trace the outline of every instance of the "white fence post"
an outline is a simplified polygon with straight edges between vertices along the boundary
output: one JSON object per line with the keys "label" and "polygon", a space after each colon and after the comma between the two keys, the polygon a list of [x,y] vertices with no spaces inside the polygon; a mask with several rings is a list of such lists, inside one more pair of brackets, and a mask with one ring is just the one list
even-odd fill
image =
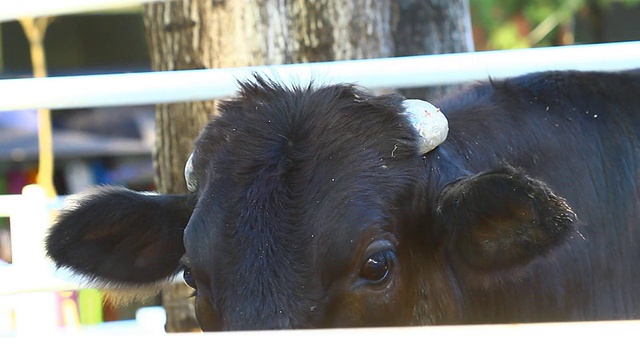
{"label": "white fence post", "polygon": [[[11,217],[12,257],[15,274],[24,274],[33,275],[37,274],[48,275],[52,274],[52,263],[46,259],[44,244],[44,237],[49,221],[50,214],[47,208],[47,199],[44,189],[37,185],[28,185],[23,190],[23,198],[18,208]],[[15,324],[17,333],[26,332],[37,332],[50,331],[56,329],[58,324],[58,318],[57,295],[53,292],[34,292],[15,295]]]}
{"label": "white fence post", "polygon": [[40,271],[47,264],[44,260],[46,259],[43,240],[49,221],[49,214],[46,207],[47,203],[46,195],[43,188],[38,185],[28,185],[23,189],[22,198],[19,207],[15,212],[11,218],[11,222],[12,246],[12,261],[14,266],[28,267],[34,271]]}

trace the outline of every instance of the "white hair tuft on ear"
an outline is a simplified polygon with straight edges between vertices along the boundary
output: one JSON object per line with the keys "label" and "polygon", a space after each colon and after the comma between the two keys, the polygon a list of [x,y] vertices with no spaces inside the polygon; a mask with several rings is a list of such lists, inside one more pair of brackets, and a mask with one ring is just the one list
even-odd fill
{"label": "white hair tuft on ear", "polygon": [[414,127],[420,136],[419,150],[421,154],[425,154],[434,149],[446,139],[448,132],[448,122],[446,118],[439,108],[426,101],[414,99],[408,99],[403,102],[405,109],[404,114]]}

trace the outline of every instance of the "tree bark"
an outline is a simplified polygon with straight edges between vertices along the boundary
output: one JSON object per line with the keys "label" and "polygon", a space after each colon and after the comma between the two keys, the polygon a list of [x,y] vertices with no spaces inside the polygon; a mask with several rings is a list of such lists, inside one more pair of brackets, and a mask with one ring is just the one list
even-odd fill
{"label": "tree bark", "polygon": [[[159,71],[183,70],[204,68],[205,61],[201,36],[207,24],[200,19],[200,14],[206,14],[198,6],[206,2],[186,1],[156,3],[145,7],[144,18],[153,69]],[[155,172],[155,183],[160,193],[183,193],[187,190],[184,178],[184,164],[191,150],[193,140],[206,122],[213,107],[212,102],[194,102],[190,103],[162,104],[156,106],[156,140],[153,157]],[[179,332],[198,331],[199,327],[195,315],[194,300],[191,296],[193,290],[184,284],[172,284],[164,287],[162,293],[162,302],[167,314],[166,331],[171,332]]]}
{"label": "tree bark", "polygon": [[[394,16],[393,37],[397,56],[421,55],[426,54],[441,54],[474,51],[470,14],[468,0],[396,0],[393,9]],[[412,98],[431,99],[440,97],[457,88],[456,86],[406,89],[401,92],[406,96]]]}
{"label": "tree bark", "polygon": [[[404,21],[425,21],[410,13],[421,1],[360,0],[178,0],[146,4],[144,16],[153,69],[167,71],[188,69],[215,68],[384,57],[393,56],[396,52],[394,41],[403,45],[402,50],[408,54],[433,52],[430,40],[420,41],[423,36],[435,30],[420,26],[410,27],[405,23],[393,21],[394,8],[396,16]],[[158,105],[156,119],[156,148],[154,159],[158,189],[163,193],[184,193],[183,167],[192,146],[192,141],[214,111],[214,102],[199,102],[167,105]],[[191,331],[197,326],[193,312],[193,300],[188,298],[191,290],[185,287],[172,286],[165,289],[163,299],[168,318],[166,327],[168,331]],[[452,41],[444,32],[452,30],[441,25],[437,30],[443,32],[435,41]],[[449,10],[445,1],[428,1]],[[411,42],[397,42],[407,37]],[[466,0],[455,0],[454,3],[466,3]],[[412,31],[422,31],[413,37]],[[435,7],[429,11],[441,11]],[[392,32],[395,23],[396,36]],[[447,19],[457,15],[452,13]]]}

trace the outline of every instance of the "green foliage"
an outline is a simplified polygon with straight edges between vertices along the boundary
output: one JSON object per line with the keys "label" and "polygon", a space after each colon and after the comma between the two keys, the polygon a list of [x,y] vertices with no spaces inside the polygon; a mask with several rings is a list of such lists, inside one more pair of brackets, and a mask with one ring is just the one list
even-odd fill
{"label": "green foliage", "polygon": [[573,28],[572,23],[577,13],[588,11],[589,6],[597,6],[605,8],[615,3],[631,6],[640,4],[640,0],[487,0],[469,0],[477,49],[505,49],[568,44],[573,43]]}

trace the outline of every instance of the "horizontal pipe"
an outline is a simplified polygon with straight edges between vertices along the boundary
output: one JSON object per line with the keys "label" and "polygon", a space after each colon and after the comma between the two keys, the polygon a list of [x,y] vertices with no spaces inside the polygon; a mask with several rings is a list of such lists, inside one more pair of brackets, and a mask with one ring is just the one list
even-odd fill
{"label": "horizontal pipe", "polygon": [[0,22],[12,21],[22,18],[65,15],[80,13],[121,9],[139,5],[143,3],[157,1],[159,0],[28,0],[10,1],[4,1],[0,7]]}
{"label": "horizontal pipe", "polygon": [[77,290],[90,287],[86,286],[82,286],[78,277],[73,275],[70,271],[64,269],[42,272],[16,265],[0,265],[0,278],[3,282],[0,282],[0,297],[14,294],[37,292],[60,291]]}
{"label": "horizontal pipe", "polygon": [[0,218],[4,217],[8,217],[12,216],[22,203],[24,200],[21,195],[14,194],[16,195],[0,195]]}
{"label": "horizontal pipe", "polygon": [[[24,266],[8,264],[0,264],[0,297],[26,293],[79,290],[84,289],[104,289],[108,291],[109,287],[99,282],[95,283],[89,279],[77,274],[70,270],[65,268],[55,269],[53,262],[45,261],[42,267],[35,269]],[[172,283],[183,283],[182,277],[182,273],[181,273],[167,280]],[[124,287],[115,287],[119,290],[124,290]],[[135,292],[135,288],[131,288],[131,292]]]}
{"label": "horizontal pipe", "polygon": [[100,359],[133,358],[183,359],[189,357],[217,358],[316,359],[338,358],[353,359],[365,357],[374,357],[384,359],[443,359],[478,359],[634,359],[640,356],[637,343],[640,326],[640,321],[558,323],[513,325],[437,326],[351,329],[248,331],[213,333],[150,334],[139,336],[109,334],[107,338],[97,333],[82,333],[82,329],[75,329],[72,337],[63,332],[45,334],[24,335],[0,339],[3,359],[22,359],[54,357],[63,357],[67,359],[84,359],[88,357]]}
{"label": "horizontal pipe", "polygon": [[547,70],[591,70],[614,71],[640,67],[640,41],[631,42],[478,52],[375,59],[235,68],[97,75],[0,80],[0,111],[39,108],[55,109],[152,104],[220,99],[233,95],[237,89],[237,81],[249,78],[254,72],[289,83],[293,82],[304,84],[313,79],[318,83],[351,82],[370,88],[405,88],[442,85],[513,76],[529,72]]}
{"label": "horizontal pipe", "polygon": [[[13,216],[20,207],[24,205],[25,200],[23,195],[15,194],[2,194],[0,197],[0,218],[9,217]],[[58,196],[46,204],[47,210],[57,210],[63,207],[66,196]]]}

